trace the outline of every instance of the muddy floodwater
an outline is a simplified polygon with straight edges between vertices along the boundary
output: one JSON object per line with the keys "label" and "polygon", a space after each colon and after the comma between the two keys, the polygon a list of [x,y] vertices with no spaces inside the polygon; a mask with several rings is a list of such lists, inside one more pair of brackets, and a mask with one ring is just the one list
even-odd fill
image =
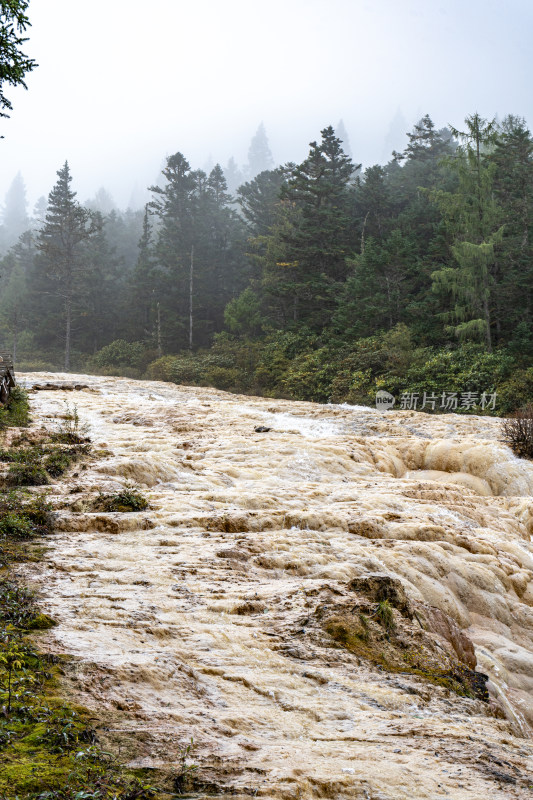
{"label": "muddy floodwater", "polygon": [[[198,776],[212,792],[261,797],[396,800],[464,800],[530,798],[533,790],[533,545],[533,463],[518,459],[500,442],[498,419],[402,412],[235,396],[215,390],[117,378],[38,373],[21,376],[27,387],[47,382],[87,384],[78,391],[46,390],[30,394],[35,421],[53,427],[69,402],[88,426],[94,454],[51,488],[58,519],[43,562],[25,567],[41,594],[44,607],[60,624],[43,636],[49,650],[67,655],[65,681],[69,691],[96,713],[120,757],[133,765],[173,772],[182,747],[193,737]],[[97,492],[114,492],[129,484],[141,488],[151,507],[140,513],[103,513],[90,510]],[[480,678],[482,692],[458,692],[420,672],[421,652],[436,663],[468,665],[468,680]],[[380,596],[375,586],[393,588],[394,630],[377,625]]]}

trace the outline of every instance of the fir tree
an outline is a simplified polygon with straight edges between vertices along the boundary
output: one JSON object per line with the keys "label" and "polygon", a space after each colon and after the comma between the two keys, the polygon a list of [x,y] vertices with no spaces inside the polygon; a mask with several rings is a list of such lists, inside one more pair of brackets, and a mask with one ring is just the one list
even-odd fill
{"label": "fir tree", "polygon": [[292,321],[305,320],[313,329],[321,329],[330,317],[337,283],[346,277],[346,257],[350,252],[350,185],[355,166],[342,149],[341,143],[331,126],[322,130],[321,143],[311,142],[308,158],[293,170],[281,193],[284,217],[278,230],[279,244],[276,263],[270,265],[268,278],[269,292],[278,290],[292,305]]}
{"label": "fir tree", "polygon": [[49,282],[47,291],[61,298],[63,309],[64,335],[64,369],[69,371],[71,349],[73,316],[77,307],[81,304],[87,263],[85,244],[94,237],[99,227],[87,210],[80,206],[70,186],[72,179],[67,161],[57,173],[59,179],[49,195],[45,222],[37,236],[37,247],[41,254],[40,267]]}
{"label": "fir tree", "polygon": [[343,150],[351,159],[352,153],[349,136],[344,124],[342,118],[337,125],[335,131],[336,135],[342,143]]}
{"label": "fir tree", "polygon": [[15,243],[21,234],[29,228],[29,221],[27,210],[26,188],[21,173],[18,172],[6,194],[5,199],[5,203],[3,212],[4,238],[5,245],[8,247]]}
{"label": "fir tree", "polygon": [[460,339],[480,339],[485,341],[488,350],[492,350],[491,311],[494,282],[495,246],[502,241],[503,229],[500,224],[500,211],[494,198],[493,188],[494,166],[486,157],[495,135],[495,121],[488,122],[477,113],[465,119],[467,130],[462,132],[452,128],[452,133],[461,143],[450,165],[456,171],[459,181],[459,190],[455,193],[438,192],[433,195],[444,212],[454,239],[452,253],[458,266],[440,269],[434,272],[433,277],[436,290],[450,293],[454,307],[447,313],[447,318],[454,323],[451,328]]}
{"label": "fir tree", "polygon": [[26,88],[25,75],[33,70],[37,65],[35,61],[22,52],[21,47],[28,39],[22,35],[30,25],[26,12],[29,5],[29,0],[4,0],[0,5],[0,117],[9,117],[8,111],[12,110],[12,105],[4,92],[4,83],[13,87],[20,86]]}
{"label": "fir tree", "polygon": [[248,152],[248,166],[247,171],[249,178],[252,178],[261,172],[274,168],[274,162],[263,122],[261,122],[256,133],[252,139]]}

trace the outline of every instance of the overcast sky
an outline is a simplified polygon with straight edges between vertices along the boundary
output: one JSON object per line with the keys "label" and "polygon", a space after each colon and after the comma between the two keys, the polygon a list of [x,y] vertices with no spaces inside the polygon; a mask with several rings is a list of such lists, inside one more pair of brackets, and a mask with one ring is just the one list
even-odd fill
{"label": "overcast sky", "polygon": [[210,157],[224,166],[231,155],[245,163],[250,139],[263,120],[276,163],[303,160],[310,140],[319,138],[320,129],[344,119],[355,160],[367,165],[386,159],[389,129],[394,118],[408,129],[426,112],[440,125],[457,124],[475,110],[488,117],[515,113],[533,122],[531,80],[533,3],[529,0],[287,0],[150,0],[31,0],[29,14],[32,25],[26,51],[39,62],[39,68],[27,78],[28,89],[7,92],[15,107],[10,120],[0,120],[0,203],[18,169],[27,185],[30,204],[50,191],[61,163],[69,159],[79,200],[86,200],[104,185],[122,207],[127,205],[136,183],[140,189],[154,182],[165,156],[180,150],[195,167],[203,167]]}

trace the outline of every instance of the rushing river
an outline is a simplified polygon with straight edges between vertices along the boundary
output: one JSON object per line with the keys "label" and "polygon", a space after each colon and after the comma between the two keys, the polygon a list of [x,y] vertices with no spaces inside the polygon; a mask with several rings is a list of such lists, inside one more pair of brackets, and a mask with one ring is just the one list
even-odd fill
{"label": "rushing river", "polygon": [[[49,649],[71,656],[66,677],[74,694],[106,721],[116,747],[134,765],[173,770],[181,748],[194,737],[194,759],[205,781],[241,794],[284,798],[463,799],[530,797],[533,711],[533,464],[517,459],[499,441],[499,421],[491,418],[430,415],[242,397],[213,390],[116,378],[39,373],[23,376],[27,386],[48,381],[85,383],[82,391],[36,391],[31,396],[35,420],[53,427],[69,402],[89,426],[95,455],[51,488],[59,512],[45,561],[27,568],[42,592],[44,607],[60,624],[47,635]],[[400,577],[409,598],[443,611],[473,641],[479,670],[488,675],[491,704],[460,697],[412,676],[382,671],[317,634],[313,627],[317,606],[346,598],[350,580],[377,573]],[[150,510],[136,514],[105,514],[88,511],[97,491],[115,491],[128,484],[140,487],[150,501]]]}

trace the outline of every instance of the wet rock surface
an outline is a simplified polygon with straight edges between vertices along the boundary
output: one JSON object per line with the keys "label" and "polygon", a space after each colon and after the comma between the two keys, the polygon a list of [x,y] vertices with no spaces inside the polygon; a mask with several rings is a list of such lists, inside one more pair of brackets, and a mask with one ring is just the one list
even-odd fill
{"label": "wet rock surface", "polygon": [[[88,386],[75,397],[80,419],[90,425],[95,454],[84,472],[50,487],[60,510],[44,563],[24,565],[42,594],[45,611],[60,623],[44,635],[51,650],[71,656],[66,678],[73,694],[104,721],[99,734],[133,764],[169,772],[176,768],[181,748],[194,737],[198,776],[212,791],[280,798],[371,798],[375,800],[529,798],[532,790],[533,660],[533,464],[517,459],[500,443],[497,419],[430,415],[237,397],[213,390],[104,377],[33,374],[25,379],[44,388],[32,396],[35,418],[51,424],[64,409],[70,386]],[[140,486],[150,501],[150,511],[125,514],[90,512],[97,494],[118,492],[130,483]],[[266,438],[254,432],[260,426],[271,428]]]}

